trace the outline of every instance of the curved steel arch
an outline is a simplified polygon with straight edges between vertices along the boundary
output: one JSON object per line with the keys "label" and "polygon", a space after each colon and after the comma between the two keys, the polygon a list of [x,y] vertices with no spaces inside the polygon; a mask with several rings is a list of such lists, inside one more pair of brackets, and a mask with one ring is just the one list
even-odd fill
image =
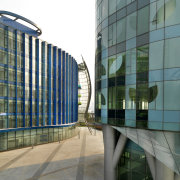
{"label": "curved steel arch", "polygon": [[24,17],[14,13],[8,11],[0,10],[0,15],[8,15],[16,18],[13,20],[15,21],[19,19],[20,19],[28,23],[37,28],[36,32],[37,32],[39,36],[40,34],[41,36],[42,32],[41,28],[40,28],[32,21]]}
{"label": "curved steel arch", "polygon": [[80,64],[78,64],[78,67],[79,71],[83,71],[86,77],[87,84],[88,90],[88,98],[86,108],[84,114],[85,121],[86,121],[88,113],[88,111],[90,103],[92,91],[91,82],[89,71],[87,66],[84,60],[83,55],[82,57],[82,61],[84,61]]}

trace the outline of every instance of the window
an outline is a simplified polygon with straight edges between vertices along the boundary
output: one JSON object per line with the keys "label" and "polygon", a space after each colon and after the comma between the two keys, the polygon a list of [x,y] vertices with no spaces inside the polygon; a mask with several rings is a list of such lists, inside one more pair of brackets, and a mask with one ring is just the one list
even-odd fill
{"label": "window", "polygon": [[109,32],[108,45],[111,46],[116,44],[116,23],[115,23],[109,26]]}
{"label": "window", "polygon": [[0,51],[0,63],[3,64],[7,64],[7,53],[1,50]]}
{"label": "window", "polygon": [[117,0],[117,10],[123,8],[125,5],[126,7],[126,0]]}
{"label": "window", "polygon": [[163,45],[164,47],[164,41],[157,41],[159,42],[152,43],[150,44],[149,51],[149,70],[162,69],[163,67],[163,54],[164,50]]}
{"label": "window", "polygon": [[117,43],[119,43],[125,41],[126,37],[126,18],[125,18],[123,19],[122,19],[118,21],[117,22]]}
{"label": "window", "polygon": [[149,31],[149,6],[146,6],[146,7],[139,10],[138,13],[138,20],[137,27],[138,25],[137,29],[137,33],[138,35],[143,34]]}
{"label": "window", "polygon": [[143,72],[147,72],[149,67],[148,68],[149,64],[149,50],[148,46],[145,46],[137,48],[137,73]]}
{"label": "window", "polygon": [[132,74],[136,73],[136,49],[133,49],[126,51],[126,74]]}
{"label": "window", "polygon": [[165,40],[165,68],[167,68],[180,67],[180,60],[179,62],[180,53],[179,48],[175,48],[175,47],[179,47],[180,43],[180,38],[172,38],[174,39],[169,39]]}
{"label": "window", "polygon": [[116,89],[116,109],[121,110],[125,109],[125,86],[117,86]]}
{"label": "window", "polygon": [[109,15],[113,14],[116,10],[116,0],[109,0]]}
{"label": "window", "polygon": [[16,78],[15,74],[15,70],[11,69],[9,69],[9,81],[15,82],[15,76]]}
{"label": "window", "polygon": [[7,69],[3,67],[0,67],[0,80],[7,80]]}
{"label": "window", "polygon": [[180,81],[165,81],[164,84],[164,110],[180,110],[179,91],[180,93]]}
{"label": "window", "polygon": [[7,84],[5,84],[1,83],[0,86],[0,96],[7,96]]}
{"label": "window", "polygon": [[179,24],[180,22],[180,10],[179,12],[180,6],[180,1],[178,0],[170,0],[172,1],[167,1],[165,4],[165,25],[168,26],[176,24]]}
{"label": "window", "polygon": [[123,75],[125,75],[125,70],[126,58],[125,53],[122,53],[117,55],[116,66],[116,76]]}
{"label": "window", "polygon": [[137,12],[133,13],[128,16],[127,17],[127,22],[126,35],[126,39],[128,39],[132,38],[136,36],[136,19],[137,13],[135,13]]}
{"label": "window", "polygon": [[108,67],[109,79],[111,77],[115,77],[116,75],[116,56],[111,56],[110,58],[109,56],[108,63]]}
{"label": "window", "polygon": [[111,87],[107,90],[109,90],[108,97],[108,109],[115,109],[116,107],[116,87]]}
{"label": "window", "polygon": [[108,27],[106,28],[102,31],[102,46],[101,44],[102,48],[103,49],[104,49],[108,48]]}

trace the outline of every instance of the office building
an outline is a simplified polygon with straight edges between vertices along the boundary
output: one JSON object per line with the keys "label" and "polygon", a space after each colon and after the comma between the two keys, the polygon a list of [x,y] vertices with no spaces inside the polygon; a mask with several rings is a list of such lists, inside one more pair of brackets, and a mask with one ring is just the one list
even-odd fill
{"label": "office building", "polygon": [[96,0],[96,48],[95,71],[95,114],[96,122],[103,124],[104,141],[105,149],[105,179],[110,180],[116,179],[131,180],[150,179],[161,180],[171,180],[180,179],[180,104],[180,53],[179,49],[180,43],[180,0]]}
{"label": "office building", "polygon": [[[2,151],[29,146],[62,140],[74,136],[76,132],[75,126],[78,119],[78,66],[74,58],[69,54],[63,50],[38,38],[42,31],[35,23],[19,15],[5,11],[0,11],[0,93],[0,151]],[[21,23],[18,22],[19,19]]]}

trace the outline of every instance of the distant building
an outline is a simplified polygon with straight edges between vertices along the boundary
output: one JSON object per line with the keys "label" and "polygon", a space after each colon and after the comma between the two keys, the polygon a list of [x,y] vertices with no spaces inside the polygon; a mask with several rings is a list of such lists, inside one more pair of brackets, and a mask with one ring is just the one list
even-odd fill
{"label": "distant building", "polygon": [[78,115],[78,120],[81,124],[82,121],[84,123],[87,119],[88,113],[91,97],[92,90],[91,85],[91,81],[89,71],[87,66],[83,58],[82,57],[83,62],[79,64],[78,65],[78,77],[79,89],[78,96],[79,100]]}
{"label": "distant building", "polygon": [[96,40],[95,79],[95,114],[96,122],[103,124],[103,128],[105,148],[105,180],[111,180],[118,179],[127,180],[157,179],[170,180],[180,179],[180,108],[180,4],[180,0],[96,0]]}
{"label": "distant building", "polygon": [[[75,125],[78,119],[78,66],[74,58],[66,52],[57,47],[39,39],[38,36],[42,33],[40,28],[33,22],[23,17],[13,13],[5,11],[0,11],[0,95],[0,151],[8,150],[27,146],[63,140],[63,139],[71,137],[75,134]],[[35,27],[38,30],[35,30],[17,22],[17,20],[21,20]]]}

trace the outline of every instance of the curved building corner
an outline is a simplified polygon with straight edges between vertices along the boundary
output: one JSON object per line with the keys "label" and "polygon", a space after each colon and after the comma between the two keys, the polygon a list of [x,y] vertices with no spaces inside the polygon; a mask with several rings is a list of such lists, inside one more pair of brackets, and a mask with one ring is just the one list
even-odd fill
{"label": "curved building corner", "polygon": [[105,179],[110,180],[119,179],[138,180],[142,179],[167,180],[171,180],[180,179],[180,146],[179,142],[180,136],[180,60],[179,62],[180,53],[179,49],[180,43],[180,0],[96,0],[96,48],[95,71],[95,115],[96,121],[103,124],[105,155]]}
{"label": "curved building corner", "polygon": [[[58,141],[66,139],[76,135],[76,123],[78,120],[78,66],[76,60],[69,54],[65,51],[36,37],[41,34],[41,29],[33,22],[19,15],[5,11],[0,11],[0,93],[0,151],[4,151],[19,148],[46,143]],[[16,22],[18,18],[36,27],[36,30]],[[9,16],[13,16],[12,20]]]}

